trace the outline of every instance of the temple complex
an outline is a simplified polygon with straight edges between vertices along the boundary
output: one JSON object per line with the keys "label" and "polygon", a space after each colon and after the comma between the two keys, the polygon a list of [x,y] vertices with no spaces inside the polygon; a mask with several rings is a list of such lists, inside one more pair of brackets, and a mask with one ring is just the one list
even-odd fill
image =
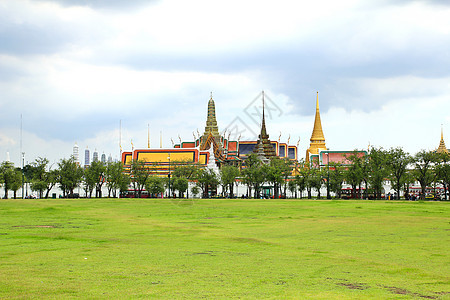
{"label": "temple complex", "polygon": [[305,160],[308,162],[310,161],[310,156],[314,155],[318,155],[320,150],[327,150],[327,148],[325,144],[325,138],[323,133],[320,115],[319,106],[319,102],[318,93],[317,91],[316,108],[316,109],[314,125],[310,141],[310,146],[307,150],[306,152],[306,156]]}
{"label": "temple complex", "polygon": [[240,166],[250,153],[256,153],[263,162],[267,162],[273,157],[287,158],[294,161],[298,160],[297,151],[297,146],[290,145],[276,141],[271,141],[267,132],[264,108],[264,91],[263,94],[263,106],[261,130],[257,140],[243,141],[230,140],[220,133],[218,123],[216,117],[215,103],[211,94],[208,104],[206,123],[204,133],[195,137],[193,141],[182,141],[178,144],[174,144],[172,148],[161,149],[156,148],[136,149],[129,151],[122,152],[122,161],[127,169],[133,160],[141,160],[152,169],[152,173],[161,176],[167,176],[174,164],[190,164],[195,163],[205,167],[213,168],[214,164],[218,168],[225,164],[229,164]]}

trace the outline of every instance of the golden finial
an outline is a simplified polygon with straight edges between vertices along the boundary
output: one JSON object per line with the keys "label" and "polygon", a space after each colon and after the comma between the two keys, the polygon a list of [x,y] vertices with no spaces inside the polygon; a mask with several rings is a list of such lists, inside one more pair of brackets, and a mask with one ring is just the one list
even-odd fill
{"label": "golden finial", "polygon": [[148,126],[148,147],[150,150],[150,136],[149,123]]}

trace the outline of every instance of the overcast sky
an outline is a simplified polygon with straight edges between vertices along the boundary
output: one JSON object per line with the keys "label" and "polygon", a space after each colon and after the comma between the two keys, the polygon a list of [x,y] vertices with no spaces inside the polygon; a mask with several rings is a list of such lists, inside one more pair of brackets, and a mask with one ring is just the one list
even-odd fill
{"label": "overcast sky", "polygon": [[119,125],[122,121],[122,150],[131,150],[131,139],[136,148],[147,147],[147,129],[150,125],[151,147],[160,147],[160,131],[165,148],[180,140],[193,140],[198,131],[203,132],[206,120],[207,105],[211,92],[216,104],[216,114],[220,132],[228,129],[228,134],[244,133],[242,139],[253,139],[260,120],[255,112],[260,106],[260,96],[263,89],[268,98],[267,128],[271,138],[295,145],[300,137],[300,157],[304,157],[311,135],[315,111],[316,94],[318,90],[322,122],[327,146],[333,150],[366,149],[369,144],[386,148],[400,146],[412,154],[422,149],[435,149],[439,144],[442,123],[446,142],[450,147],[450,1],[420,1],[382,0],[250,1],[236,0],[220,1],[68,0],[52,1],[0,0],[0,161],[6,160],[8,151],[12,161],[19,165],[22,115],[22,149],[29,163],[40,156],[55,162],[70,156],[75,142],[79,145],[83,162],[85,148],[119,158]]}

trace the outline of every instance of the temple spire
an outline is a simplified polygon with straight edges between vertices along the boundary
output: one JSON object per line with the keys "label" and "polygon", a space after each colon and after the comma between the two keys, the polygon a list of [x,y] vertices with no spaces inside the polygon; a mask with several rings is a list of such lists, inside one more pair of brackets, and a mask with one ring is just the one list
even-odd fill
{"label": "temple spire", "polygon": [[[274,156],[276,156],[276,153],[274,148],[270,141],[269,136],[267,133],[265,122],[265,95],[263,90],[262,92],[263,111],[262,114],[261,131],[259,136],[258,139],[257,144],[253,151],[253,152],[257,154],[260,159],[265,163],[269,162],[269,159]],[[262,159],[262,155],[264,155],[265,159]]]}
{"label": "temple spire", "polygon": [[265,122],[265,106],[264,91],[262,91],[262,105],[263,103],[262,112],[262,122],[261,131],[261,135],[267,135],[266,127]]}
{"label": "temple spire", "polygon": [[212,96],[212,92],[211,91],[210,99],[208,102],[207,119],[204,133],[202,136],[201,147],[199,148],[203,149],[207,146],[206,143],[208,139],[209,135],[212,135],[215,141],[219,146],[221,149],[222,147],[221,138],[219,132],[216,118],[215,107],[215,103]]}
{"label": "temple spire", "polygon": [[317,91],[316,105],[316,109],[314,125],[310,141],[310,146],[306,153],[306,160],[309,161],[309,155],[312,154],[314,155],[319,153],[319,150],[326,150],[325,139],[322,128],[321,120],[320,116],[319,103],[318,93]]}
{"label": "temple spire", "polygon": [[325,139],[322,128],[320,115],[319,104],[318,91],[317,93],[316,106],[316,110],[315,117],[314,126],[312,134],[310,141],[313,142],[325,142]]}
{"label": "temple spire", "polygon": [[441,138],[439,146],[437,150],[435,151],[438,153],[448,153],[448,151],[445,145],[444,139],[443,136],[443,128],[441,124]]}

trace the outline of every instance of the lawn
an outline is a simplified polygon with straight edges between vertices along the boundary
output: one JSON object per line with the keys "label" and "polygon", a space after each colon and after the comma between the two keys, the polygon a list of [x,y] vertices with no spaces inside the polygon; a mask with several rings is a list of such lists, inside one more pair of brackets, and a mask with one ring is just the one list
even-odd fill
{"label": "lawn", "polygon": [[256,299],[269,298],[324,299],[450,299],[450,203],[436,202],[343,201],[291,200],[197,200],[139,199],[51,199],[47,200],[0,200],[0,298],[50,298],[54,299],[87,298],[209,298],[245,298]]}

